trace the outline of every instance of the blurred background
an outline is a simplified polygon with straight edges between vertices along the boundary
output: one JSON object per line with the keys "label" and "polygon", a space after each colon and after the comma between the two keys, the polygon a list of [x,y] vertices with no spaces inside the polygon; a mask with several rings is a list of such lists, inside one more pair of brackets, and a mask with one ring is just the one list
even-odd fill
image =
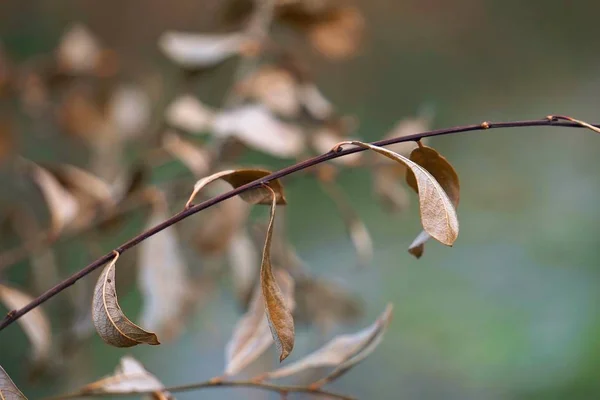
{"label": "blurred background", "polygon": [[[368,228],[373,242],[373,260],[360,267],[340,213],[314,177],[300,176],[284,180],[289,205],[285,209],[286,234],[311,276],[343,293],[340,315],[318,323],[309,314],[297,329],[297,344],[289,360],[297,360],[339,333],[354,332],[370,324],[391,301],[395,315],[383,342],[372,355],[330,387],[363,399],[588,399],[600,397],[600,223],[599,136],[584,129],[532,128],[481,131],[434,138],[428,142],[451,162],[461,177],[460,236],[452,249],[431,241],[419,261],[406,250],[420,230],[417,197],[411,192],[402,212],[389,212],[373,190],[373,169],[339,166],[335,178],[348,203]],[[596,20],[600,5],[593,2],[469,0],[450,2],[439,0],[372,1],[336,2],[352,12],[317,31],[319,7],[275,12],[268,40],[278,44],[276,61],[302,71],[297,79],[313,81],[334,107],[342,125],[352,125],[351,136],[373,141],[391,133],[398,122],[408,117],[433,129],[489,121],[536,119],[551,114],[567,115],[590,122],[599,122],[600,58]],[[181,94],[192,95],[215,110],[231,99],[231,87],[242,61],[229,59],[213,68],[181,70],[157,43],[165,31],[228,32],[245,29],[251,3],[209,0],[103,2],[60,0],[49,2],[5,1],[0,8],[0,90],[1,170],[0,217],[3,225],[0,260],[25,240],[10,227],[11,215],[25,205],[37,218],[27,237],[48,228],[50,219],[41,195],[23,169],[23,157],[45,166],[67,162],[113,179],[126,169],[133,177],[143,155],[162,142],[164,108]],[[17,323],[0,332],[0,363],[30,399],[71,391],[112,372],[123,354],[132,354],[168,386],[206,380],[223,372],[225,346],[244,308],[221,256],[205,256],[183,244],[186,263],[196,276],[211,276],[197,288],[197,303],[180,336],[157,347],[111,348],[93,334],[71,349],[66,331],[79,319],[73,304],[89,305],[95,274],[43,305],[52,322],[54,357],[44,366],[32,366],[30,344]],[[52,245],[57,275],[36,273],[27,252],[0,270],[0,281],[36,295],[142,230],[149,210],[140,208],[113,227],[64,237]],[[118,164],[98,132],[86,132],[95,117],[84,97],[91,92],[110,98],[121,84],[144,96],[128,113],[145,116],[138,133],[129,137]],[[142,167],[144,180],[165,190],[174,214],[196,180],[184,164],[158,154]],[[74,26],[85,26],[104,50],[92,74],[83,77],[55,59],[63,36]],[[135,250],[120,261],[120,302],[135,322],[143,299],[136,287]],[[278,169],[311,152],[282,158],[233,141],[230,147],[236,163]],[[178,394],[177,399],[213,398],[268,399],[277,395],[242,389],[214,389]],[[252,376],[278,366],[273,348],[241,375]],[[265,221],[266,209],[251,210],[253,225]],[[199,214],[178,230],[180,236],[203,220]],[[314,131],[317,124],[286,117],[286,121]],[[199,144],[211,146],[212,137],[188,135]],[[266,61],[248,49],[245,57]],[[19,83],[5,83],[17,72]]]}

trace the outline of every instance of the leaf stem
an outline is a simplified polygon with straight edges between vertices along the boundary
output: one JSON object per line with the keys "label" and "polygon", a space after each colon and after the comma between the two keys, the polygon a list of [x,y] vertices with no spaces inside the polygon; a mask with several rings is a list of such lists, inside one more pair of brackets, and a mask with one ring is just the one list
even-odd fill
{"label": "leaf stem", "polygon": [[[361,146],[348,149],[331,151],[287,167],[261,178],[214,197],[196,205],[192,205],[188,208],[176,214],[154,227],[134,237],[117,248],[94,261],[76,273],[49,289],[20,309],[10,311],[0,323],[0,330],[5,328],[27,313],[45,302],[106,263],[114,257],[114,251],[122,253],[134,247],[141,242],[169,227],[203,210],[211,207],[239,194],[259,187],[270,182],[292,174],[299,171],[308,169],[330,160],[366,150]],[[540,120],[529,120],[502,122],[490,122],[433,130],[400,137],[393,138],[372,142],[371,144],[377,146],[385,146],[402,142],[417,141],[421,138],[455,134],[465,132],[494,129],[501,129],[523,127],[548,127],[579,128],[586,127],[579,122],[564,121],[554,117],[548,117]],[[595,128],[600,128],[600,124],[591,125]]]}

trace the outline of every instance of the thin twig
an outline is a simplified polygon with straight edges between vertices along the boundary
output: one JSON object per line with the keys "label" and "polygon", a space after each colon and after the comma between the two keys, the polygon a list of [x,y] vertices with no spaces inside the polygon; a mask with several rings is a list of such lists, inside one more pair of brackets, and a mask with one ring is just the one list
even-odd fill
{"label": "thin twig", "polygon": [[[198,390],[207,388],[230,387],[243,387],[275,392],[280,394],[295,393],[309,393],[315,395],[342,400],[354,400],[354,397],[339,394],[316,388],[310,388],[306,386],[284,386],[254,381],[222,381],[218,379],[213,379],[205,382],[176,386],[163,389],[163,390],[171,393]],[[81,393],[81,392],[46,398],[45,400],[63,400],[90,397],[108,397],[125,396],[149,394],[155,393],[156,390],[148,391],[134,391],[123,393]]]}
{"label": "thin twig", "polygon": [[[20,309],[10,311],[0,323],[0,331],[28,312],[47,301],[85,276],[102,266],[113,258],[114,251],[122,253],[134,247],[139,243],[190,216],[239,194],[259,187],[270,182],[302,170],[307,169],[336,158],[364,151],[364,148],[357,147],[338,151],[330,151],[326,153],[306,160],[282,169],[262,178],[236,188],[179,212],[151,229],[141,233],[105,255],[96,260],[78,272],[48,290]],[[546,119],[503,122],[489,122],[428,131],[405,136],[377,141],[370,144],[378,146],[384,146],[403,142],[414,141],[427,137],[439,136],[473,131],[522,127],[544,127],[582,128],[582,124],[571,122],[562,122],[552,118],[544,118]]]}

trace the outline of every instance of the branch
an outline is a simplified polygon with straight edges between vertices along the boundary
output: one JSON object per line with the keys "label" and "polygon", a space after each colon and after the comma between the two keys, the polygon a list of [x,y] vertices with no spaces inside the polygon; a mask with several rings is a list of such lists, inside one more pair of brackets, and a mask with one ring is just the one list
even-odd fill
{"label": "branch", "polygon": [[[218,378],[199,383],[169,387],[162,390],[170,393],[189,391],[207,388],[230,387],[243,387],[275,392],[284,395],[291,393],[308,393],[332,399],[347,400],[354,400],[354,398],[349,396],[338,394],[317,388],[312,388],[305,386],[283,386],[249,380],[247,381],[222,381]],[[45,400],[61,400],[91,397],[109,397],[138,395],[155,393],[156,390],[148,391],[134,391],[122,393],[74,393],[65,395],[46,398]]]}
{"label": "branch", "polygon": [[[140,234],[96,260],[81,270],[48,290],[20,309],[10,311],[0,323],[0,330],[5,328],[19,318],[64,290],[85,276],[102,266],[114,257],[114,252],[122,253],[132,248],[141,242],[186,218],[235,196],[296,172],[310,168],[333,159],[355,153],[364,151],[366,149],[358,147],[339,151],[330,151],[324,154],[303,161],[275,172],[265,177],[236,188],[179,212],[160,224]],[[575,128],[590,127],[583,125],[580,121],[572,122],[563,122],[564,117],[549,116],[545,119],[503,122],[484,122],[479,124],[467,125],[435,130],[394,138],[372,142],[371,144],[378,146],[384,146],[402,142],[415,141],[427,137],[432,137],[474,131],[521,127],[541,127],[545,126],[552,127]],[[593,125],[594,128],[600,128],[600,125]]]}

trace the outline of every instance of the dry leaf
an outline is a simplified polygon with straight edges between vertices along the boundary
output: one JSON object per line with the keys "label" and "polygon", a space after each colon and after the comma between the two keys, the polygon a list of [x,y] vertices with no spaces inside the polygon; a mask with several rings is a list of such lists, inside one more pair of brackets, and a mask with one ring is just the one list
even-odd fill
{"label": "dry leaf", "polygon": [[286,377],[308,369],[330,366],[335,366],[346,371],[372,352],[381,341],[388,325],[391,319],[392,311],[392,307],[390,303],[386,308],[383,314],[370,326],[356,333],[337,336],[332,340],[319,349],[305,357],[289,365],[266,374],[265,378],[272,379]]}
{"label": "dry leaf", "polygon": [[308,33],[308,37],[312,45],[322,54],[332,59],[345,59],[355,55],[361,43],[364,34],[365,24],[364,18],[360,12],[356,7],[348,6],[343,6],[332,11],[324,18],[309,29]]}
{"label": "dry leaf", "polygon": [[[187,267],[180,248],[174,227],[170,227],[144,241],[139,246],[139,254],[138,283],[144,301],[140,319],[142,325],[155,332],[162,338],[169,340],[178,334],[183,323],[182,317],[186,307],[189,294]],[[167,207],[166,203],[155,205],[144,230],[145,231],[161,223],[169,218]]]}
{"label": "dry leaf", "polygon": [[184,95],[175,100],[167,109],[165,113],[165,118],[168,123],[177,128],[192,133],[201,133],[209,129],[214,118],[214,111],[203,104],[199,100],[192,96],[188,95]]}
{"label": "dry leaf", "polygon": [[238,300],[244,304],[246,303],[250,295],[259,275],[259,255],[257,250],[245,227],[244,227],[234,234],[229,244],[228,251],[228,259],[231,272],[231,277],[235,293]]}
{"label": "dry leaf", "polygon": [[85,386],[80,391],[81,394],[116,394],[131,393],[147,391],[156,391],[153,395],[158,396],[157,399],[174,399],[169,393],[162,391],[165,387],[156,377],[146,370],[142,364],[131,356],[126,356],[121,358],[119,366],[115,370],[114,374]]}
{"label": "dry leaf", "polygon": [[[226,358],[225,375],[234,375],[238,373],[267,350],[273,341],[265,311],[265,304],[261,286],[257,285],[247,312],[237,323],[231,338],[226,347]],[[290,275],[286,272],[282,270],[276,270],[274,274],[279,285],[288,308],[293,310],[294,306],[294,283]]]}
{"label": "dry leaf", "polygon": [[55,234],[59,233],[62,229],[76,218],[80,208],[78,203],[74,196],[65,189],[51,173],[35,164],[31,162],[31,168],[32,178],[39,187],[47,204],[51,219],[51,231]]}
{"label": "dry leaf", "polygon": [[[455,170],[449,162],[434,149],[426,146],[422,146],[415,149],[411,152],[410,159],[428,171],[437,181],[445,192],[455,208],[458,206],[460,195],[460,185],[459,178]],[[421,232],[409,247],[409,252],[419,259],[423,254],[425,242],[429,239],[429,235],[425,232]],[[418,185],[414,174],[410,170],[406,170],[406,183],[418,193]]]}
{"label": "dry leaf", "polygon": [[333,106],[323,95],[315,84],[309,83],[304,83],[298,87],[298,95],[300,102],[312,117],[315,119],[325,121],[333,114]]}
{"label": "dry leaf", "polygon": [[[259,169],[239,169],[237,170],[226,170],[215,173],[199,180],[195,183],[193,191],[185,207],[189,208],[193,200],[199,191],[209,184],[219,179],[223,180],[230,184],[234,189],[272,174],[270,171]],[[283,186],[279,180],[274,180],[268,183],[268,187],[263,186],[249,190],[239,194],[242,199],[251,204],[262,204],[267,205],[271,203],[270,197],[273,190],[276,194],[277,205],[286,205],[286,200],[284,195]]]}
{"label": "dry leaf", "polygon": [[293,75],[285,69],[277,66],[268,65],[262,67],[244,81],[240,83],[238,90],[241,95],[254,99],[263,104],[273,112],[286,117],[293,117],[299,114],[300,106],[297,90],[297,83]]}
{"label": "dry leaf", "polygon": [[78,23],[71,26],[63,36],[59,45],[57,52],[57,56],[59,65],[66,70],[78,73],[88,73],[94,70],[100,61],[101,53],[101,48],[93,34],[83,25]]}
{"label": "dry leaf", "polygon": [[248,146],[257,150],[265,152],[277,157],[289,158],[298,156],[304,150],[304,137],[301,130],[297,127],[283,122],[275,118],[264,105],[251,104],[224,111],[216,115],[213,126],[213,133],[218,137],[235,137]]}
{"label": "dry leaf", "polygon": [[447,194],[434,177],[422,167],[409,159],[401,155],[384,148],[356,141],[343,142],[338,145],[351,144],[372,150],[386,157],[403,164],[411,170],[415,175],[419,196],[421,220],[424,228],[427,233],[437,240],[446,245],[451,246],[458,236],[459,226],[455,209]]}
{"label": "dry leaf", "polygon": [[25,396],[17,387],[3,368],[0,365],[0,399],[5,400],[28,400]]}
{"label": "dry leaf", "polygon": [[178,32],[165,32],[159,39],[158,44],[163,53],[174,62],[182,67],[190,69],[208,67],[215,65],[234,55],[239,53],[244,50],[248,43],[248,39],[245,35],[240,33],[218,34],[198,34]]}
{"label": "dry leaf", "polygon": [[92,306],[92,313],[94,325],[99,335],[106,343],[116,347],[130,347],[142,343],[153,345],[161,344],[155,334],[144,330],[129,320],[122,311],[118,303],[117,299],[115,275],[115,265],[118,258],[118,254],[104,269],[98,279],[94,292]]}
{"label": "dry leaf", "polygon": [[280,356],[280,362],[284,360],[291,352],[293,348],[295,335],[294,328],[294,323],[291,311],[288,307],[284,296],[275,279],[272,269],[270,254],[270,248],[272,239],[273,227],[277,202],[277,195],[272,189],[268,189],[272,192],[272,199],[269,223],[263,251],[260,274],[260,281],[265,304],[265,310],[271,332]]}
{"label": "dry leaf", "polygon": [[204,176],[210,171],[211,156],[208,151],[190,142],[183,139],[173,132],[167,132],[163,137],[163,146],[170,154],[178,159],[196,176]]}
{"label": "dry leaf", "polygon": [[[32,357],[35,362],[42,362],[50,356],[52,342],[50,322],[39,306],[26,314],[17,321],[21,326],[32,345]],[[35,299],[19,290],[0,284],[0,301],[10,310],[20,309]]]}

